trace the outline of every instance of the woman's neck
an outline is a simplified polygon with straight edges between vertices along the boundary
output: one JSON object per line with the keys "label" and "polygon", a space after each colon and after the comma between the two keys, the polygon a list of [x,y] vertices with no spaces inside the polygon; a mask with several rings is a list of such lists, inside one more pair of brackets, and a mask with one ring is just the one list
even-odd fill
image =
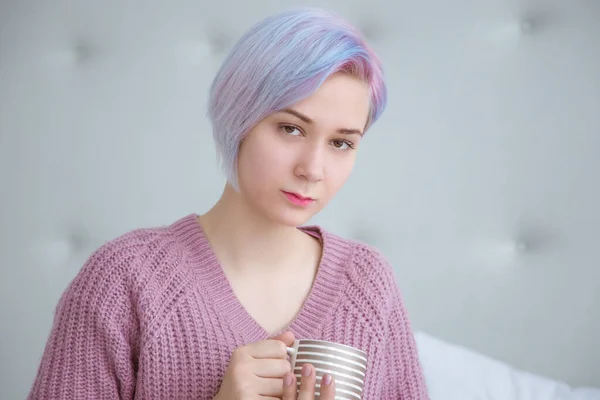
{"label": "woman's neck", "polygon": [[304,254],[314,247],[313,239],[296,228],[279,224],[275,221],[266,218],[229,185],[227,185],[220,200],[206,213],[199,217],[199,221],[217,256],[225,268],[243,273],[247,270],[270,270],[277,269],[282,272],[281,265],[292,265]]}

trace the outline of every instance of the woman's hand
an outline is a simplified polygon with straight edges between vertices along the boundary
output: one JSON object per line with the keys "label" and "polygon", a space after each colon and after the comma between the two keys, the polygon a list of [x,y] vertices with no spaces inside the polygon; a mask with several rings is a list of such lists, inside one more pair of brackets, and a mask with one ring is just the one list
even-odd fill
{"label": "woman's hand", "polygon": [[[283,396],[282,400],[315,400],[315,392],[316,378],[314,366],[306,363],[303,367],[299,393],[297,393],[297,383],[295,375],[292,373],[286,373],[283,378],[284,383]],[[332,376],[327,374],[322,377],[320,391],[320,400],[335,400],[335,384]]]}
{"label": "woman's hand", "polygon": [[236,349],[233,353],[221,386],[215,400],[244,400],[248,399],[279,400],[283,393],[283,375],[291,371],[291,365],[287,358],[287,347],[293,345],[294,335],[290,332],[286,332],[272,339],[254,343]]}

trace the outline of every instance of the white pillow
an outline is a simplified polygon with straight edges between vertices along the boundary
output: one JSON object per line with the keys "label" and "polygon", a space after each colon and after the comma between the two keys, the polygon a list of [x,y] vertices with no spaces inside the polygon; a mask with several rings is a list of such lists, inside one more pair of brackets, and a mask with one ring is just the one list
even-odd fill
{"label": "white pillow", "polygon": [[564,383],[530,373],[518,370],[509,365],[458,345],[448,343],[422,332],[416,332],[415,336],[431,400],[600,400],[600,388],[584,388],[574,389]]}

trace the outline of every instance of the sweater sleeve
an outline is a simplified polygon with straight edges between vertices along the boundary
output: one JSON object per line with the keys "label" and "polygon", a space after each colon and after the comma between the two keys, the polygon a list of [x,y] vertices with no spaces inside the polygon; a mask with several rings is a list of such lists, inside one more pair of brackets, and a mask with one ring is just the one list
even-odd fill
{"label": "sweater sleeve", "polygon": [[111,241],[95,251],[63,293],[56,308],[53,324],[36,376],[27,400],[48,399],[133,399],[135,384],[137,333],[138,329],[136,317],[130,293],[129,275],[138,255],[140,242],[131,237]]}
{"label": "sweater sleeve", "polygon": [[420,362],[413,331],[398,286],[392,282],[386,309],[386,316],[387,324],[385,328],[386,335],[385,358],[384,365],[386,369],[382,393],[384,399],[415,400],[429,400],[426,384]]}

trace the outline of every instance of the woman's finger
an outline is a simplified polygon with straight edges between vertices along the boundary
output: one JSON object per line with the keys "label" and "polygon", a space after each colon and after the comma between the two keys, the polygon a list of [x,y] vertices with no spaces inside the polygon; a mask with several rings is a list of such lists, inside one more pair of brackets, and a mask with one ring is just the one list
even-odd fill
{"label": "woman's finger", "polygon": [[280,378],[287,372],[291,372],[291,366],[289,361],[284,359],[257,359],[253,360],[252,369],[255,375],[264,378]]}
{"label": "woman's finger", "polygon": [[314,400],[315,396],[316,375],[314,367],[310,364],[304,364],[301,371],[301,380],[300,387],[297,400]]}
{"label": "woman's finger", "polygon": [[280,379],[274,378],[258,378],[258,393],[262,396],[270,396],[275,397],[280,399],[283,393],[283,379],[279,378]]}
{"label": "woman's finger", "polygon": [[321,380],[320,389],[320,400],[334,400],[336,395],[334,378],[330,374],[325,374]]}
{"label": "woman's finger", "polygon": [[246,346],[247,351],[250,356],[256,359],[287,359],[288,356],[287,351],[287,344],[279,340],[270,339],[263,341],[254,343]]}
{"label": "woman's finger", "polygon": [[296,378],[294,374],[290,372],[291,373],[286,373],[283,377],[283,396],[282,400],[297,400],[297,382]]}

